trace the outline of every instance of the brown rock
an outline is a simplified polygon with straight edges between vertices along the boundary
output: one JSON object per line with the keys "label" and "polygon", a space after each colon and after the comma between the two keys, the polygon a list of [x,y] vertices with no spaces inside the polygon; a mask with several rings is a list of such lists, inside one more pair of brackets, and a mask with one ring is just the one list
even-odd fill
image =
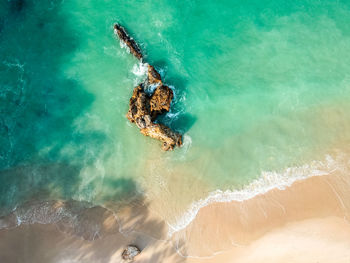
{"label": "brown rock", "polygon": [[134,88],[132,96],[129,103],[129,110],[126,115],[129,121],[136,124],[140,128],[140,132],[145,135],[160,140],[163,144],[162,149],[166,151],[174,149],[175,146],[182,146],[182,136],[175,132],[165,125],[154,123],[153,122],[159,114],[169,111],[171,102],[173,98],[173,93],[171,89],[164,85],[158,86],[150,98],[145,91],[145,84],[143,82]]}
{"label": "brown rock", "polygon": [[143,58],[143,56],[141,52],[141,50],[135,41],[128,35],[123,27],[117,24],[115,24],[114,27],[114,31],[117,36],[118,34],[119,39],[126,44],[132,54],[139,60]]}
{"label": "brown rock", "polygon": [[161,77],[159,73],[157,72],[153,66],[149,65],[148,66],[148,83],[151,84],[157,84],[161,85],[162,83]]}
{"label": "brown rock", "polygon": [[149,102],[150,100],[146,93],[144,91],[144,86],[142,82],[141,84],[136,87],[135,88],[132,96],[130,99],[129,106],[129,110],[127,114],[128,115],[126,115],[130,122],[134,123],[141,129],[146,127],[150,125],[151,123],[151,117],[150,106]]}
{"label": "brown rock", "polygon": [[181,146],[182,144],[182,136],[179,134],[173,131],[168,127],[164,125],[160,124],[152,123],[151,125],[147,127],[140,130],[141,133],[152,138],[159,140],[163,142],[162,149],[166,151],[174,149],[175,146]]}
{"label": "brown rock", "polygon": [[[174,96],[173,91],[167,86],[163,84],[160,75],[153,66],[148,65],[148,73],[147,80],[134,88],[132,96],[129,102],[129,109],[126,116],[129,121],[136,124],[142,134],[159,140],[163,143],[162,150],[171,150],[176,146],[182,146],[182,136],[175,132],[165,125],[159,124],[153,122],[157,117],[159,115],[169,111],[170,109],[171,102]],[[114,25],[114,30],[122,42],[123,42],[129,47],[130,51],[136,58],[141,59],[143,58],[141,51],[137,44],[126,32],[124,28],[117,24]],[[157,85],[152,95],[148,95],[144,89],[151,85]],[[127,259],[132,245],[123,251],[123,258]]]}
{"label": "brown rock", "polygon": [[173,98],[173,92],[168,86],[162,85],[156,88],[150,100],[150,105],[151,115],[153,120],[159,115],[169,111],[170,109],[171,102]]}
{"label": "brown rock", "polygon": [[122,253],[122,257],[124,261],[125,260],[129,262],[132,262],[137,255],[141,253],[141,252],[139,248],[133,245],[129,245]]}
{"label": "brown rock", "polygon": [[143,90],[143,84],[139,84],[138,86],[134,88],[132,97],[130,98],[129,103],[129,110],[126,116],[130,122],[134,123],[135,121],[135,117],[137,113],[137,107],[136,102],[140,92]]}

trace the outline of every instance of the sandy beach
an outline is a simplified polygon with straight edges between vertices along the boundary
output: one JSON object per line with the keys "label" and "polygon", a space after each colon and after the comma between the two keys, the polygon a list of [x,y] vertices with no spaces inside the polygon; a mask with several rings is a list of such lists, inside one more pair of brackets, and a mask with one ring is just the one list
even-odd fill
{"label": "sandy beach", "polygon": [[[243,202],[215,203],[202,208],[188,227],[174,234],[171,240],[166,240],[167,226],[142,206],[144,216],[135,217],[136,210],[132,211],[125,209],[116,218],[104,217],[104,235],[92,241],[84,239],[69,231],[62,232],[55,224],[44,224],[23,225],[10,229],[1,229],[0,234],[0,262],[10,263],[17,262],[122,262],[121,255],[122,249],[128,244],[137,244],[143,251],[134,262],[214,262],[318,262],[350,262],[350,226],[348,219],[350,204],[350,178],[345,171],[336,171],[328,175],[311,177],[305,180],[298,181],[284,190],[276,189]],[[117,223],[120,231],[115,231]]]}
{"label": "sandy beach", "polygon": [[307,1],[256,0],[250,1],[156,1],[2,0],[0,4],[0,263],[123,263],[122,254],[129,245],[138,246],[135,263],[350,263],[350,1]]}

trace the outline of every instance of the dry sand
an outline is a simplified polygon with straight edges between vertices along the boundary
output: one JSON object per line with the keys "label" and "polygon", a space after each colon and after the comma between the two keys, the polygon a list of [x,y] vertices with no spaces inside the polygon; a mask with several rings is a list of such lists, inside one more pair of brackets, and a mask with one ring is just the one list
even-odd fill
{"label": "dry sand", "polygon": [[[274,190],[243,202],[215,203],[201,209],[193,222],[185,229],[175,234],[170,242],[163,240],[167,234],[165,224],[157,219],[152,219],[152,215],[148,212],[146,219],[136,218],[132,224],[127,225],[133,216],[126,210],[121,213],[119,221],[123,226],[124,234],[112,232],[95,241],[84,240],[76,236],[63,233],[54,225],[24,225],[11,229],[0,230],[0,263],[24,262],[28,263],[67,262],[121,262],[121,252],[124,246],[132,242],[144,250],[134,262],[188,262],[192,263],[203,262],[235,262],[244,263],[257,262],[282,263],[289,262],[322,263],[330,262],[335,263],[350,262],[350,226],[348,219],[350,208],[350,177],[346,171],[336,171],[329,175],[313,177],[297,182],[284,190]],[[104,225],[116,224],[109,218]],[[178,248],[179,254],[175,251],[174,247]]]}

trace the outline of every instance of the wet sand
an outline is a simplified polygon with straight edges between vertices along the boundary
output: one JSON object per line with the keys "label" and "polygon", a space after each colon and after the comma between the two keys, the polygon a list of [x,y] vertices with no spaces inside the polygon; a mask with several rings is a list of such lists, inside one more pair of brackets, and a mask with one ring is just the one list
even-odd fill
{"label": "wet sand", "polygon": [[[350,177],[346,171],[336,171],[328,175],[312,177],[295,183],[283,191],[276,189],[243,202],[215,203],[201,209],[192,223],[185,229],[174,234],[171,241],[166,241],[167,226],[148,211],[141,212],[146,216],[136,216],[141,210],[124,210],[118,214],[121,233],[117,231],[107,233],[99,239],[92,241],[85,240],[71,233],[62,233],[55,224],[46,224],[22,225],[16,228],[0,230],[0,262],[113,262],[122,262],[120,255],[124,246],[131,243],[138,245],[143,251],[134,262],[188,262],[192,263],[203,262],[282,262],[350,262],[350,226],[348,219],[350,208]],[[107,218],[103,225],[108,229],[109,224],[116,224],[111,218]],[[145,210],[145,206],[138,208]]]}
{"label": "wet sand", "polygon": [[334,173],[326,176],[317,176],[309,178],[305,180],[295,182],[292,186],[284,190],[275,189],[263,195],[259,195],[251,199],[242,202],[216,203],[207,206],[201,209],[194,220],[187,228],[175,234],[173,237],[175,241],[179,241],[179,244],[186,243],[186,252],[182,253],[193,256],[210,256],[215,253],[235,247],[247,246],[252,242],[262,237],[270,231],[286,226],[289,223],[294,223],[309,219],[320,219],[332,216],[344,219],[348,219],[350,208],[350,180],[349,176]]}

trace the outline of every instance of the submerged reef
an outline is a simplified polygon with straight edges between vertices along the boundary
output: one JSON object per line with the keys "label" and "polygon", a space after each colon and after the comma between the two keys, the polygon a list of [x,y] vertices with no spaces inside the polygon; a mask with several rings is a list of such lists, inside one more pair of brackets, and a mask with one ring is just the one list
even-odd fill
{"label": "submerged reef", "polygon": [[[129,109],[126,116],[129,121],[136,124],[142,134],[161,141],[163,144],[162,149],[166,151],[174,149],[175,146],[182,146],[182,136],[168,127],[162,124],[159,124],[155,122],[158,116],[167,112],[169,112],[172,100],[174,96],[173,91],[167,86],[163,84],[161,77],[154,67],[148,64],[148,72],[146,80],[134,88],[132,96],[129,102]],[[142,60],[143,56],[140,49],[135,41],[128,35],[123,27],[115,23],[114,28],[114,32],[125,45],[130,49],[130,53],[134,55],[137,59]],[[149,94],[147,91],[154,89],[153,93]]]}

